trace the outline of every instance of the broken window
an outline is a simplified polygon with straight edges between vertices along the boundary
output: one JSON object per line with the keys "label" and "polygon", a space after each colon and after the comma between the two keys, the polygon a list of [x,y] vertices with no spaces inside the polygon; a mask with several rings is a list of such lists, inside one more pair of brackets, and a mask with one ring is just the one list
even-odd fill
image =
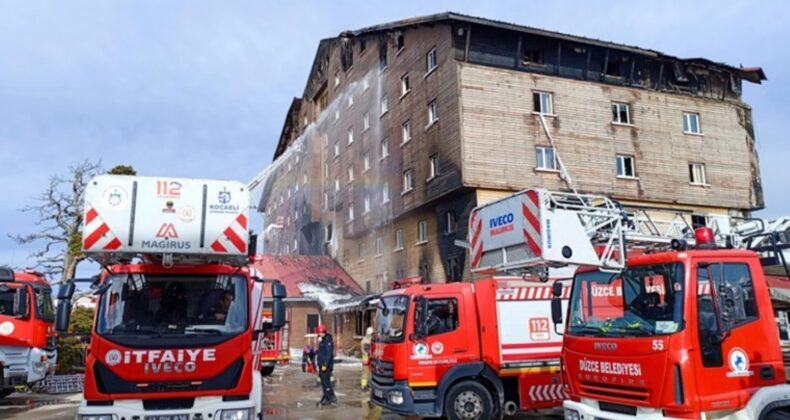
{"label": "broken window", "polygon": [[544,59],[544,54],[543,49],[539,49],[528,47],[524,49],[523,60],[524,64],[530,64],[541,65],[545,64]]}
{"label": "broken window", "polygon": [[557,164],[555,155],[553,147],[537,146],[536,149],[536,169],[543,170],[557,170]]}
{"label": "broken window", "polygon": [[695,214],[691,216],[691,220],[692,228],[694,229],[707,226],[707,220],[706,216],[702,215],[697,215]]}
{"label": "broken window", "polygon": [[448,282],[460,280],[461,276],[458,259],[456,256],[454,256],[447,259],[447,263],[446,267],[447,271],[447,280]]}
{"label": "broken window", "polygon": [[689,166],[690,183],[696,185],[707,185],[706,172],[704,163],[690,163]]}
{"label": "broken window", "polygon": [[387,67],[387,45],[386,40],[382,40],[379,44],[379,71],[384,71]]}
{"label": "broken window", "polygon": [[622,63],[618,59],[610,58],[607,63],[605,71],[605,75],[611,77],[621,77],[622,75],[621,71]]}
{"label": "broken window", "polygon": [[405,193],[409,192],[413,190],[413,177],[412,170],[408,169],[403,172],[403,180],[402,178],[403,185],[402,192]]}
{"label": "broken window", "polygon": [[438,175],[438,154],[434,154],[429,157],[429,175],[428,180],[430,180],[434,178]]}
{"label": "broken window", "polygon": [[630,115],[630,111],[628,103],[616,103],[615,101],[612,105],[613,122],[617,124],[631,124]]}
{"label": "broken window", "polygon": [[400,52],[405,46],[405,42],[403,33],[398,33],[396,39],[397,51]]}
{"label": "broken window", "polygon": [[343,39],[341,42],[341,66],[344,72],[347,71],[353,67],[353,54],[352,43],[347,39]]}
{"label": "broken window", "polygon": [[544,92],[534,91],[533,94],[533,110],[538,113],[546,115],[553,115],[553,111],[552,94],[548,92]]}
{"label": "broken window", "polygon": [[617,173],[617,177],[636,178],[635,174],[634,157],[627,155],[616,155]]}
{"label": "broken window", "polygon": [[401,97],[402,97],[409,93],[411,89],[410,85],[409,76],[405,75],[401,77],[400,92]]}
{"label": "broken window", "polygon": [[428,240],[428,224],[427,220],[421,220],[418,224],[417,244],[422,244],[427,242]]}
{"label": "broken window", "polygon": [[426,58],[426,73],[429,73],[436,69],[438,65],[437,60],[437,52],[435,47],[434,47],[427,53]]}
{"label": "broken window", "polygon": [[699,121],[699,114],[697,113],[683,112],[683,129],[684,133],[691,134],[701,134],[701,131]]}
{"label": "broken window", "polygon": [[366,39],[364,38],[358,38],[360,51],[360,54],[366,50]]}

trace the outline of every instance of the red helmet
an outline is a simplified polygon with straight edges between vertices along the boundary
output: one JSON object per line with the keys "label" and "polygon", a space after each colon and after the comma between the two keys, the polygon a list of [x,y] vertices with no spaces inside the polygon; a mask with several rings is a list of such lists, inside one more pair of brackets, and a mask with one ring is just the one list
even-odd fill
{"label": "red helmet", "polygon": [[321,333],[327,333],[327,328],[325,324],[319,324],[317,327],[316,332],[320,334]]}

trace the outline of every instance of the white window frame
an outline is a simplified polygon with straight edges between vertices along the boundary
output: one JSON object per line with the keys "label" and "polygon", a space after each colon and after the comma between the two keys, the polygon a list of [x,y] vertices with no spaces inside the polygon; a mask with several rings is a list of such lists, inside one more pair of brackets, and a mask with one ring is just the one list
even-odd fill
{"label": "white window frame", "polygon": [[349,165],[347,171],[348,178],[347,183],[352,183],[354,180],[354,169],[353,165]]}
{"label": "white window frame", "polygon": [[402,195],[410,192],[414,189],[413,178],[413,169],[408,169],[403,171],[403,175],[402,180],[403,184]]}
{"label": "white window frame", "polygon": [[355,218],[354,206],[352,202],[349,206],[348,217],[349,217],[347,221],[352,222],[356,219]]}
{"label": "white window frame", "polygon": [[388,98],[386,94],[385,94],[381,96],[379,105],[380,107],[380,112],[379,116],[380,118],[386,114],[387,114],[389,110],[388,105]]}
{"label": "white window frame", "polygon": [[349,145],[353,144],[354,142],[354,136],[353,127],[349,127],[347,133],[347,141]]}
{"label": "white window frame", "polygon": [[328,209],[328,203],[329,197],[328,193],[325,192],[323,195],[323,209],[326,210]]}
{"label": "white window frame", "polygon": [[370,163],[370,154],[369,152],[365,152],[363,156],[363,173],[368,171],[371,168]]}
{"label": "white window frame", "polygon": [[[627,125],[629,126],[633,125],[631,121],[630,108],[630,104],[623,102],[612,102],[611,106],[613,113],[613,119],[612,123],[616,125]],[[621,121],[621,115],[624,107],[626,117],[626,121]]]}
{"label": "white window frame", "polygon": [[403,123],[402,122],[401,143],[402,145],[408,143],[412,138],[410,120],[408,120]]}
{"label": "white window frame", "polygon": [[[558,172],[558,164],[556,154],[556,152],[553,147],[549,146],[536,146],[536,164],[535,168],[537,171]],[[550,149],[553,160],[550,167],[546,165],[547,161],[546,154]],[[540,153],[540,159],[537,157]]]}
{"label": "white window frame", "polygon": [[438,107],[436,98],[427,104],[428,122],[426,128],[428,128],[435,124],[439,120],[438,111]]}
{"label": "white window frame", "polygon": [[340,189],[340,182],[338,178],[336,178],[335,181],[335,192],[339,191]]}
{"label": "white window frame", "polygon": [[379,257],[383,255],[383,238],[381,237],[377,237],[375,243],[375,257]]}
{"label": "white window frame", "polygon": [[370,84],[369,77],[368,78],[367,76],[363,78],[363,91],[367,91],[370,88]]}
{"label": "white window frame", "polygon": [[438,56],[437,51],[435,46],[426,54],[426,76],[432,73],[438,66]]}
{"label": "white window frame", "polygon": [[411,90],[411,86],[408,73],[406,74],[401,77],[400,92],[400,98],[402,98],[406,96]]}
{"label": "white window frame", "polygon": [[416,245],[422,245],[428,243],[428,224],[427,220],[420,220],[418,223],[417,240]]}
{"label": "white window frame", "polygon": [[362,242],[358,244],[358,262],[363,262],[366,258],[367,252],[366,243]]}
{"label": "white window frame", "polygon": [[395,230],[395,243],[394,252],[401,251],[404,249],[404,233],[402,228],[400,228]]}
{"label": "white window frame", "polygon": [[363,115],[363,132],[367,131],[370,127],[370,123],[369,112],[365,112]]}
{"label": "white window frame", "polygon": [[339,142],[336,142],[334,145],[334,156],[335,158],[339,157],[340,153]]}
{"label": "white window frame", "polygon": [[334,115],[334,122],[337,122],[340,118],[340,110],[338,109],[336,109]]}
{"label": "white window frame", "polygon": [[[689,165],[690,185],[708,186],[709,185],[707,180],[706,167],[705,163],[699,162],[690,162]],[[699,177],[700,179],[695,179]]]}
{"label": "white window frame", "polygon": [[[616,157],[616,166],[617,178],[633,179],[637,179],[635,163],[635,158],[633,155],[617,154]],[[630,160],[631,168],[631,175],[627,174],[627,170],[626,161]],[[622,174],[621,171],[621,167],[622,169]]]}
{"label": "white window frame", "polygon": [[386,138],[381,141],[380,145],[380,149],[381,155],[380,160],[383,160],[389,156],[389,142],[388,138]]}
{"label": "white window frame", "polygon": [[389,191],[389,182],[385,181],[382,188],[382,204],[386,204],[390,202]]}
{"label": "white window frame", "polygon": [[370,197],[369,195],[365,195],[364,200],[363,214],[367,214],[371,212],[371,202]]}
{"label": "white window frame", "polygon": [[347,102],[347,108],[351,108],[354,104],[354,99],[352,94],[351,93],[348,97]]}
{"label": "white window frame", "polygon": [[[554,112],[553,101],[553,93],[551,92],[536,90],[532,91],[533,95],[533,113],[539,114],[547,116],[555,116]],[[539,95],[539,102],[540,106],[538,111],[534,111],[534,103],[535,95]],[[544,101],[544,97],[548,97],[548,110],[543,109]]]}
{"label": "white window frame", "polygon": [[340,85],[340,81],[339,72],[335,72],[334,77],[334,86],[332,87],[336,88]]}
{"label": "white window frame", "polygon": [[426,181],[428,182],[432,180],[437,177],[439,173],[438,162],[438,153],[432,154],[434,155],[429,156],[429,176]]}
{"label": "white window frame", "polygon": [[[683,112],[683,134],[702,135],[700,114],[695,112]],[[696,131],[693,131],[691,123],[692,117],[695,121],[696,125]]]}

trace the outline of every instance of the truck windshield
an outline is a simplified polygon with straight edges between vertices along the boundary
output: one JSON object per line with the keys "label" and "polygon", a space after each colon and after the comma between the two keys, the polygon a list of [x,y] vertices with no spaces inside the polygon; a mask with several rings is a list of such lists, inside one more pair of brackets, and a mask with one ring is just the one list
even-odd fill
{"label": "truck windshield", "polygon": [[97,320],[97,333],[108,336],[150,335],[159,337],[170,336],[233,335],[247,330],[247,292],[245,278],[238,276],[191,276],[124,274],[108,277],[106,289],[101,298]]}
{"label": "truck windshield", "polygon": [[376,324],[379,342],[393,342],[402,340],[404,337],[404,329],[409,301],[408,296],[389,296],[382,297],[377,309]]}
{"label": "truck windshield", "polygon": [[42,321],[53,322],[55,321],[55,312],[51,289],[47,288],[35,288],[35,303],[36,317]]}
{"label": "truck windshield", "polygon": [[574,280],[571,298],[570,319],[568,333],[574,335],[609,336],[634,336],[671,334],[683,329],[683,315],[684,273],[682,264],[672,263],[630,267],[620,274],[597,271],[579,273]]}

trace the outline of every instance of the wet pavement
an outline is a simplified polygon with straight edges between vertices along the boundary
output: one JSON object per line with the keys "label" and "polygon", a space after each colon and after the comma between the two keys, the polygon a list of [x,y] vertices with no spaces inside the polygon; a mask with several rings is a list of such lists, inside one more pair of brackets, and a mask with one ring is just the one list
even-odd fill
{"label": "wet pavement", "polygon": [[[378,407],[368,407],[368,392],[363,392],[359,388],[360,365],[350,365],[338,364],[335,369],[337,404],[325,407],[316,407],[321,397],[321,391],[314,374],[303,373],[298,365],[277,367],[272,375],[264,379],[264,418],[268,420],[297,419],[348,419],[383,420],[406,419],[398,415],[384,411]],[[19,420],[60,420],[73,419],[78,407],[80,394],[45,395],[16,393],[4,400],[0,400],[0,419]],[[508,419],[562,419],[562,414],[558,411],[517,415]]]}

